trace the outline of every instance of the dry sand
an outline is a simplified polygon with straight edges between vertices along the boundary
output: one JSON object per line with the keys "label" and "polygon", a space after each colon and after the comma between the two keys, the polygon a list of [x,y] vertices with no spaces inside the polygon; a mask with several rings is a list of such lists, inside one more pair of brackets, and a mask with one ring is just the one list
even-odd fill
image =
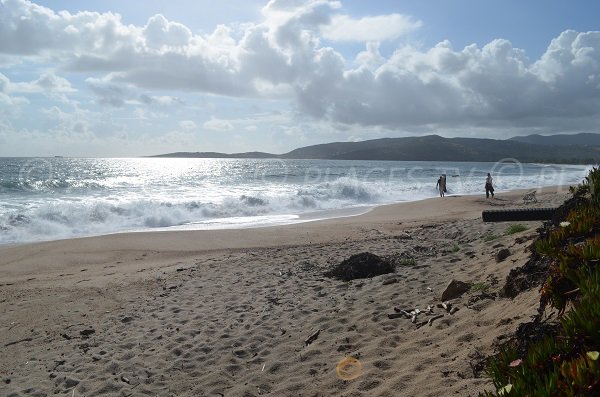
{"label": "dry sand", "polygon": [[[492,385],[472,367],[482,357],[494,352],[494,344],[536,313],[538,294],[534,289],[511,300],[494,297],[511,268],[523,265],[528,257],[527,249],[540,222],[522,222],[529,230],[506,237],[506,223],[484,224],[480,219],[482,209],[522,206],[522,192],[497,194],[495,200],[477,196],[439,198],[380,207],[359,216],[260,229],[121,234],[0,248],[0,396],[65,396],[423,396],[474,395]],[[395,273],[346,283],[322,276],[327,269],[352,255],[366,251],[401,262]],[[435,308],[443,317],[418,329],[409,319],[387,317],[395,307],[422,309],[440,303],[440,295],[452,278],[481,286],[452,301],[460,310],[452,315]],[[549,188],[538,192],[539,206],[557,206],[566,199],[565,189]],[[360,363],[352,380],[342,380],[335,369],[339,362],[350,355]],[[494,256],[500,248],[509,248],[511,255],[498,264]],[[318,329],[318,337],[307,347],[304,341]],[[420,314],[419,321],[431,318]]]}

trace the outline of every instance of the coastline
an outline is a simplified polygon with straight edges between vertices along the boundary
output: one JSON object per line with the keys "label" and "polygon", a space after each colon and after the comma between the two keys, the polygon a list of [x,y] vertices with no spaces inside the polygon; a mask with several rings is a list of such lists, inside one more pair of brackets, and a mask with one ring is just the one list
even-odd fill
{"label": "coastline", "polygon": [[[476,394],[490,384],[470,370],[472,355],[492,353],[494,341],[536,310],[536,293],[526,293],[514,300],[482,298],[474,292],[454,301],[461,310],[431,326],[417,329],[407,320],[386,318],[395,305],[422,307],[439,302],[440,295],[451,278],[490,286],[488,293],[500,287],[511,268],[521,266],[528,258],[527,247],[539,222],[523,222],[529,229],[514,236],[503,235],[507,224],[484,224],[480,219],[482,209],[522,206],[523,190],[497,194],[494,200],[480,196],[453,196],[380,206],[360,215],[261,228],[116,234],[0,248],[0,311],[5,321],[0,327],[0,340],[7,354],[0,364],[6,390],[20,393],[28,388],[46,392],[54,390],[82,395],[150,394],[201,395],[330,395],[366,393],[373,395],[438,395],[447,393]],[[396,273],[347,283],[322,277],[324,270],[364,250],[384,257],[409,258],[415,262],[396,268]],[[335,374],[336,363],[350,355],[362,361],[363,373],[354,381],[342,381]],[[569,190],[564,186],[538,189],[539,206],[557,206],[563,202]],[[493,257],[502,246],[512,250],[509,259],[497,264]],[[303,341],[317,329],[322,329],[319,339],[307,347]]]}

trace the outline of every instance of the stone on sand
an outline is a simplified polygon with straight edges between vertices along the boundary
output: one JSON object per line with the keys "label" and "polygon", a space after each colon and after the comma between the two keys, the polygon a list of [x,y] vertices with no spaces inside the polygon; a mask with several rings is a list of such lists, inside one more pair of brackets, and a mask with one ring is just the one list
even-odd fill
{"label": "stone on sand", "polygon": [[445,301],[460,297],[464,293],[470,290],[472,284],[461,281],[453,279],[448,285],[442,294],[441,299],[443,301]]}
{"label": "stone on sand", "polygon": [[505,248],[499,250],[495,257],[497,263],[501,262],[509,256],[511,255],[511,253],[509,249]]}

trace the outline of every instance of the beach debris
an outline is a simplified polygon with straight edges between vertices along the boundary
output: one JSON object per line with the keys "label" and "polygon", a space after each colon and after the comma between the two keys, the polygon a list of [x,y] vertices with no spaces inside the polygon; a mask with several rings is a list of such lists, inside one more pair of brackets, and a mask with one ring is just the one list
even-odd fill
{"label": "beach debris", "polygon": [[508,248],[502,248],[496,253],[495,258],[496,262],[498,263],[504,260],[509,256],[512,254]]}
{"label": "beach debris", "polygon": [[399,282],[397,278],[393,277],[391,278],[389,278],[383,281],[382,285],[388,285],[392,284],[397,283]]}
{"label": "beach debris", "polygon": [[410,313],[411,315],[411,322],[414,323],[416,322],[417,317],[420,313],[420,311],[419,309],[415,309]]}
{"label": "beach debris", "polygon": [[31,337],[27,337],[16,341],[6,343],[4,346],[6,347],[17,344],[24,342],[29,342],[33,340]]}
{"label": "beach debris", "polygon": [[[402,309],[398,307],[394,307],[394,311],[404,316],[405,318],[409,319],[413,316],[410,313],[414,310],[412,309]],[[396,318],[398,317],[393,317]]]}
{"label": "beach debris", "polygon": [[427,287],[427,290],[431,292],[434,290],[430,287]]}
{"label": "beach debris", "polygon": [[440,315],[436,315],[430,318],[427,322],[428,325],[431,326],[434,320],[444,317],[444,315],[442,314],[438,314]]}
{"label": "beach debris", "polygon": [[402,313],[391,313],[387,315],[389,319],[392,319],[404,317],[406,316]]}
{"label": "beach debris", "polygon": [[443,302],[437,305],[438,308],[443,308],[444,310],[452,315],[459,310],[459,308],[455,306],[452,305],[452,303],[447,302]]}
{"label": "beach debris", "polygon": [[461,281],[454,279],[452,279],[444,291],[441,296],[441,301],[446,301],[460,297],[464,293],[470,290],[472,284]]}
{"label": "beach debris", "polygon": [[308,346],[317,339],[321,331],[321,329],[317,329],[314,333],[309,336],[305,341],[305,346]]}
{"label": "beach debris", "polygon": [[367,252],[356,254],[343,261],[327,272],[326,271],[325,276],[342,280],[347,281],[364,278],[369,278],[380,275],[394,272],[394,266],[389,262],[374,254]]}

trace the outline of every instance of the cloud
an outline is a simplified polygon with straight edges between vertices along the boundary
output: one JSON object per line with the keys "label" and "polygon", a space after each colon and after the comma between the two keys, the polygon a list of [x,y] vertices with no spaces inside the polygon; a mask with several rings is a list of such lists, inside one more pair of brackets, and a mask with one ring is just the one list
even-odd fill
{"label": "cloud", "polygon": [[395,39],[401,36],[418,29],[422,26],[422,22],[411,17],[399,14],[391,14],[387,15],[375,16],[357,19],[353,19],[346,15],[337,15],[332,18],[330,23],[322,27],[321,30],[324,38],[334,41],[351,41],[358,42],[381,41]]}
{"label": "cloud", "polygon": [[6,109],[0,110],[0,115],[7,116],[12,113],[10,108],[16,108],[22,105],[28,104],[29,102],[26,98],[18,96],[11,96],[10,93],[14,92],[15,85],[4,74],[0,73],[0,104],[6,105]]}
{"label": "cloud", "polygon": [[216,131],[220,131],[220,132],[233,130],[233,126],[230,121],[214,118],[210,119],[212,120],[207,121],[203,124],[203,128],[209,130]]}
{"label": "cloud", "polygon": [[179,126],[185,130],[192,130],[197,128],[197,124],[194,121],[190,120],[184,120],[179,122]]}
{"label": "cloud", "polygon": [[115,82],[108,78],[101,79],[95,78],[89,78],[85,80],[89,89],[95,94],[97,103],[108,106],[119,108],[128,105],[145,105],[159,107],[175,106],[184,104],[184,101],[177,97],[165,95],[157,96],[144,93],[138,95],[136,87],[126,83]]}
{"label": "cloud", "polygon": [[9,84],[8,89],[13,92],[26,93],[40,93],[48,95],[73,93],[77,91],[70,83],[67,79],[56,75],[52,73],[44,73],[36,80],[29,82],[14,82]]}
{"label": "cloud", "polygon": [[182,105],[185,103],[183,100],[177,97],[164,95],[160,96],[154,96],[146,94],[141,94],[138,98],[139,102],[148,105],[160,106],[161,107]]}
{"label": "cloud", "polygon": [[[125,25],[117,14],[86,12],[56,12],[24,0],[2,0],[0,19],[0,53],[7,56],[17,55],[42,64],[50,59],[61,68],[86,74],[87,85],[101,104],[116,107],[139,103],[161,105],[177,102],[176,97],[144,94],[153,90],[207,93],[232,97],[258,97],[289,101],[299,116],[328,122],[332,125],[422,130],[474,128],[536,127],[583,129],[597,126],[600,113],[600,32],[564,32],[554,39],[540,59],[530,60],[525,52],[505,40],[495,40],[481,47],[474,45],[455,50],[447,40],[425,50],[402,45],[385,58],[379,51],[378,42],[395,38],[419,28],[420,21],[398,14],[354,18],[344,14],[340,2],[320,0],[272,0],[262,10],[263,20],[234,27],[220,26],[208,35],[195,34],[188,27],[159,15],[151,17],[144,26]],[[337,49],[322,45],[322,37],[332,41],[365,41],[365,51],[347,60]],[[38,79],[35,86],[69,91],[68,83],[55,76],[48,79]],[[212,119],[203,124],[206,129],[221,131],[233,129],[233,125],[226,120]]]}
{"label": "cloud", "polygon": [[112,83],[112,82],[106,80],[94,78],[87,78],[86,82],[91,91],[96,95],[96,101],[102,105],[107,105],[115,107],[123,107],[127,98],[131,96],[132,94],[128,92],[128,89],[121,85]]}
{"label": "cloud", "polygon": [[[449,42],[443,42],[425,52],[408,47],[398,48],[391,57],[383,62],[371,46],[365,54],[356,60],[361,63],[355,69],[339,72],[339,68],[331,67],[331,77],[316,84],[305,85],[297,88],[298,103],[302,111],[314,116],[348,124],[394,128],[420,126],[424,125],[446,127],[465,125],[484,126],[503,126],[510,125],[523,127],[552,124],[557,117],[581,123],[576,128],[592,126],[599,119],[600,99],[600,32],[581,33],[566,31],[553,41],[546,52],[538,61],[531,63],[522,50],[515,48],[507,40],[495,40],[480,48],[472,44],[459,51],[453,50]],[[377,59],[378,68],[373,68],[372,58]]]}

